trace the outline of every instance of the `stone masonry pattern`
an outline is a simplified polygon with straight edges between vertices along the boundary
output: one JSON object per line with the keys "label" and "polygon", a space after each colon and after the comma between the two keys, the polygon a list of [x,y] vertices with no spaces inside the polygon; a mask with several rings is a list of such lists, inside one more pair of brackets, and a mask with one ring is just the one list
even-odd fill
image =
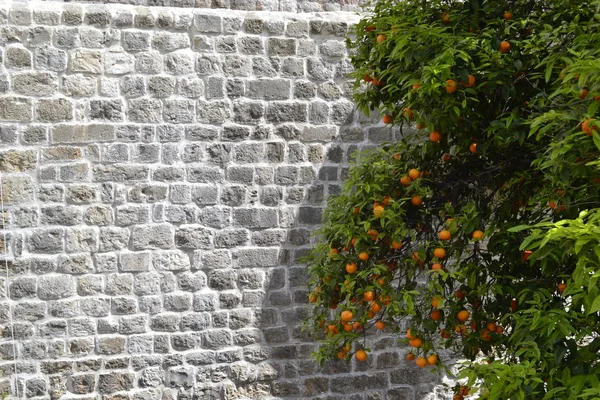
{"label": "stone masonry pattern", "polygon": [[353,12],[319,13],[256,11],[193,8],[39,2],[0,2],[0,172],[4,223],[0,284],[0,391],[13,399],[148,400],[279,399],[434,400],[434,377],[403,363],[406,351],[391,337],[378,333],[366,339],[373,352],[367,363],[331,362],[320,369],[310,355],[317,345],[300,327],[307,313],[306,268],[298,260],[311,247],[311,233],[321,220],[325,196],[339,192],[351,152],[397,138],[399,133],[357,113],[351,101],[352,83],[346,76],[351,70],[344,43],[346,33],[359,16]]}

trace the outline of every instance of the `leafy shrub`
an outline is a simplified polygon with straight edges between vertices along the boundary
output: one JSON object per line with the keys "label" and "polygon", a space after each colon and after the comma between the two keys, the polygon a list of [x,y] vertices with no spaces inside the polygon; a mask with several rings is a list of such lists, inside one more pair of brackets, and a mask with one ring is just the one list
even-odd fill
{"label": "leafy shrub", "polygon": [[[448,350],[468,360],[460,369],[464,386],[456,386],[456,400],[475,393],[482,399],[600,399],[599,331],[600,287],[600,215],[599,126],[596,120],[600,103],[600,1],[451,1],[383,0],[356,26],[353,39],[347,40],[356,77],[354,101],[363,112],[379,112],[383,123],[397,126],[404,139],[361,154],[350,170],[341,195],[329,199],[319,241],[308,258],[311,276],[309,300],[314,306],[308,326],[326,340],[316,356],[319,361],[334,358],[366,360],[369,349],[364,348],[365,331],[380,329],[394,332],[413,349],[407,357],[423,367],[441,368],[446,360],[439,355]],[[408,317],[410,332],[401,331],[401,320]]]}

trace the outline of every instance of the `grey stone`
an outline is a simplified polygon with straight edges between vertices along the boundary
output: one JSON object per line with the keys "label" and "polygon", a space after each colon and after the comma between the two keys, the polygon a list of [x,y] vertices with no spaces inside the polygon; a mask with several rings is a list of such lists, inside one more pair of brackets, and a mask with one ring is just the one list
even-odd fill
{"label": "grey stone", "polygon": [[174,243],[174,233],[172,227],[168,224],[153,224],[155,225],[141,226],[135,226],[133,229],[133,236],[132,245],[134,250],[157,249],[167,249],[173,247]]}
{"label": "grey stone", "polygon": [[[19,97],[2,97],[0,100],[0,121],[5,121],[26,122],[31,121],[33,113],[32,112],[32,103],[30,99]],[[25,86],[23,90],[29,91]]]}
{"label": "grey stone", "polygon": [[221,17],[213,15],[200,14],[196,13],[194,15],[194,25],[199,32],[208,33],[221,33]]}
{"label": "grey stone", "polygon": [[22,68],[31,68],[32,64],[32,55],[30,51],[24,47],[12,45],[6,48],[4,53],[6,67],[19,69]]}
{"label": "grey stone", "polygon": [[47,99],[39,100],[36,104],[36,120],[43,122],[53,122],[68,121],[73,119],[73,108],[72,104],[69,100],[60,98],[62,99]]}
{"label": "grey stone", "polygon": [[290,95],[290,81],[281,79],[261,79],[259,80],[252,80],[248,82],[247,93],[250,98],[266,100],[282,100],[289,99]]}

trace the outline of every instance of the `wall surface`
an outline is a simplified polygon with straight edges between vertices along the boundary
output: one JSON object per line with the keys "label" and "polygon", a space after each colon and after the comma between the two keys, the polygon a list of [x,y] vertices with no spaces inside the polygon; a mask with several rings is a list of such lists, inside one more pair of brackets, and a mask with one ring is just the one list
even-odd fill
{"label": "wall surface", "polygon": [[[336,362],[319,369],[309,355],[316,345],[299,329],[306,312],[306,268],[296,260],[311,246],[310,232],[321,219],[324,196],[337,192],[351,151],[394,138],[395,132],[360,116],[353,110],[344,37],[358,15],[348,12],[303,14],[299,3],[288,9],[284,4],[241,7],[233,0],[229,7],[289,12],[170,8],[42,2],[0,3],[0,162],[5,251],[0,298],[0,390],[22,399],[169,400],[308,398],[383,400],[432,398],[433,377],[403,363],[405,351],[382,333],[367,339],[374,353],[365,364]],[[159,4],[187,6],[199,4],[174,0]]]}

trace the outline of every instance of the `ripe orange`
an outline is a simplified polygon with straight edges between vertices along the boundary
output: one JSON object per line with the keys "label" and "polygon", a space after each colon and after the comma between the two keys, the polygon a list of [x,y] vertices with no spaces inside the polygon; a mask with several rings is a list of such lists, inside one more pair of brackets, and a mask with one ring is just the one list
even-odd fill
{"label": "ripe orange", "polygon": [[457,318],[460,322],[464,322],[468,320],[470,316],[470,313],[466,310],[462,310],[457,314]]}
{"label": "ripe orange", "polygon": [[585,99],[587,96],[589,92],[587,89],[583,88],[584,89],[581,89],[579,96],[580,99]]}
{"label": "ripe orange", "polygon": [[343,351],[339,351],[337,354],[337,358],[339,359],[343,359],[346,358],[346,353]]}
{"label": "ripe orange", "polygon": [[357,321],[353,323],[353,329],[356,331],[358,331],[362,329],[362,324],[361,324]]}
{"label": "ripe orange", "polygon": [[408,176],[404,176],[400,179],[400,183],[405,187],[410,185],[412,181],[412,179]]}
{"label": "ripe orange", "polygon": [[418,357],[415,362],[417,366],[423,368],[427,366],[427,360],[423,357]]}
{"label": "ripe orange", "polygon": [[433,251],[433,255],[438,258],[443,258],[446,256],[446,252],[445,249],[441,248],[437,248]]}
{"label": "ripe orange", "polygon": [[453,93],[457,90],[458,86],[455,80],[450,79],[446,81],[445,91],[446,89],[447,93]]}
{"label": "ripe orange", "polygon": [[461,395],[465,395],[465,396],[469,394],[470,388],[466,386],[461,386],[459,391]]}
{"label": "ripe orange", "polygon": [[366,252],[361,252],[358,256],[361,261],[367,261],[369,257],[368,253]]}
{"label": "ripe orange", "polygon": [[408,174],[409,177],[413,180],[414,180],[418,179],[420,175],[420,171],[417,169],[411,169]]}
{"label": "ripe orange", "polygon": [[592,119],[588,119],[582,122],[581,130],[588,136],[592,136],[594,131],[598,131],[598,127],[594,126],[590,127],[590,122],[594,121],[593,117]]}
{"label": "ripe orange", "polygon": [[461,290],[457,290],[455,293],[456,297],[459,299],[464,299],[466,297],[466,293],[465,292]]}
{"label": "ripe orange", "polygon": [[487,341],[491,341],[492,339],[492,337],[490,331],[486,329],[487,330],[483,330],[480,336],[481,336],[482,340]]}
{"label": "ripe orange", "polygon": [[441,300],[441,298],[439,297],[435,297],[433,298],[431,303],[432,307],[437,308]]}
{"label": "ripe orange", "polygon": [[393,157],[395,160],[400,160],[400,155],[399,153],[395,153]]}
{"label": "ripe orange", "polygon": [[444,13],[441,18],[443,23],[449,23],[451,19],[450,20],[450,15],[448,13]]}
{"label": "ripe orange", "polygon": [[377,218],[381,218],[383,215],[385,210],[383,206],[379,205],[378,205],[373,208],[373,210],[374,216]]}
{"label": "ripe orange", "polygon": [[464,400],[464,397],[460,394],[454,394],[452,400]]}
{"label": "ripe orange", "polygon": [[384,207],[390,205],[392,202],[392,198],[389,196],[385,196],[383,200],[382,204]]}
{"label": "ripe orange", "polygon": [[416,355],[412,353],[408,353],[406,357],[407,360],[412,361],[416,359]]}
{"label": "ripe orange", "polygon": [[424,128],[426,125],[423,123],[417,123],[416,126],[416,128],[420,130]]}
{"label": "ripe orange", "polygon": [[386,124],[389,124],[393,122],[393,117],[390,115],[386,115],[382,118],[382,122]]}
{"label": "ripe orange", "polygon": [[497,325],[493,322],[489,322],[487,325],[487,329],[491,332],[495,332],[497,327]]}
{"label": "ripe orange", "polygon": [[518,308],[518,304],[516,299],[512,299],[510,305],[510,309],[511,307],[512,312],[516,312]]}
{"label": "ripe orange", "polygon": [[403,109],[403,115],[408,119],[412,119],[414,115],[412,109],[408,107],[407,107]]}
{"label": "ripe orange", "polygon": [[451,234],[450,231],[446,230],[441,230],[439,234],[439,238],[442,240],[449,240],[451,238]]}
{"label": "ripe orange", "polygon": [[318,295],[314,292],[312,292],[309,296],[309,302],[311,303],[315,303],[317,301]]}
{"label": "ripe orange", "polygon": [[467,333],[466,326],[464,324],[460,324],[455,327],[455,331],[459,334],[463,335]]}
{"label": "ripe orange", "polygon": [[358,350],[355,354],[355,358],[360,361],[364,361],[366,360],[368,356],[366,352],[365,351],[361,349],[362,350]]}
{"label": "ripe orange", "polygon": [[354,207],[353,212],[356,215],[360,213],[360,207]]}
{"label": "ripe orange", "polygon": [[503,333],[504,329],[502,326],[497,326],[496,329],[496,333],[499,334]]}
{"label": "ripe orange", "polygon": [[365,30],[366,32],[370,32],[375,30],[377,28],[373,25],[370,25],[366,27]]}
{"label": "ripe orange", "polygon": [[370,291],[368,291],[363,293],[363,297],[365,301],[372,301],[375,297],[374,292]]}
{"label": "ripe orange", "polygon": [[375,313],[377,313],[382,310],[380,309],[382,308],[381,305],[374,301],[370,304],[370,310],[374,312]]}
{"label": "ripe orange", "polygon": [[440,333],[442,338],[447,339],[448,339],[452,336],[451,335],[448,331],[445,330],[447,329],[441,329]]}
{"label": "ripe orange", "polygon": [[567,286],[568,285],[564,283],[560,283],[557,288],[558,292],[562,293],[566,290]]}
{"label": "ripe orange", "polygon": [[411,340],[416,338],[417,337],[413,335],[411,330],[410,328],[407,330],[406,337]]}
{"label": "ripe orange", "polygon": [[442,157],[442,161],[445,162],[449,162],[452,158],[452,156],[448,154],[444,154]]}
{"label": "ripe orange", "polygon": [[469,147],[469,151],[472,153],[476,153],[477,151],[477,144],[475,143],[471,143]]}
{"label": "ripe orange", "polygon": [[329,325],[328,326],[328,330],[331,334],[336,335],[339,333],[337,326],[333,324]]}
{"label": "ripe orange", "polygon": [[427,363],[430,365],[436,365],[438,362],[438,356],[435,354],[431,354],[431,355],[427,357]]}
{"label": "ripe orange", "polygon": [[349,274],[353,274],[357,271],[357,267],[356,263],[355,263],[351,262],[353,263],[348,263],[345,268],[347,273]]}
{"label": "ripe orange", "polygon": [[504,12],[503,17],[505,20],[509,20],[513,18],[513,13],[509,11],[505,11],[507,12]]}
{"label": "ripe orange", "polygon": [[399,242],[393,241],[391,245],[392,248],[396,250],[398,250],[402,248],[402,242]]}
{"label": "ripe orange", "polygon": [[476,82],[476,80],[474,76],[470,74],[468,76],[468,82],[466,83],[464,82],[462,83],[464,87],[470,88],[474,86]]}
{"label": "ripe orange", "polygon": [[443,266],[439,263],[434,263],[431,268],[432,270],[437,271],[442,270],[443,268]]}
{"label": "ripe orange", "polygon": [[413,339],[409,340],[409,344],[411,347],[420,348],[422,345],[422,340],[418,338]]}
{"label": "ripe orange", "polygon": [[385,327],[385,323],[382,321],[377,321],[375,325],[378,330],[383,330]]}
{"label": "ripe orange", "polygon": [[367,74],[364,74],[363,77],[363,81],[367,83],[371,82],[372,80],[371,76]]}
{"label": "ripe orange", "polygon": [[419,83],[415,84],[412,87],[413,91],[417,91],[421,86],[421,84]]}
{"label": "ripe orange", "polygon": [[374,229],[371,229],[366,232],[366,233],[369,237],[370,236],[373,241],[377,240],[379,233],[378,231]]}
{"label": "ripe orange", "polygon": [[472,234],[472,238],[478,240],[482,239],[484,234],[484,232],[479,230],[475,230]]}
{"label": "ripe orange", "polygon": [[533,251],[529,250],[524,250],[522,254],[522,261],[527,261],[528,258],[532,255]]}
{"label": "ripe orange", "polygon": [[511,47],[510,43],[507,41],[502,41],[500,44],[500,49],[501,53],[505,54],[509,52]]}
{"label": "ripe orange", "polygon": [[436,142],[440,142],[442,138],[441,134],[439,132],[435,131],[434,131],[430,133],[429,137],[430,141]]}
{"label": "ripe orange", "polygon": [[423,201],[421,197],[417,195],[416,195],[411,198],[411,204],[418,207],[422,205]]}
{"label": "ripe orange", "polygon": [[430,314],[430,316],[432,320],[437,321],[441,319],[442,315],[440,310],[433,310]]}
{"label": "ripe orange", "polygon": [[353,324],[351,323],[346,323],[342,325],[344,326],[343,327],[344,331],[348,332],[352,332],[353,330]]}
{"label": "ripe orange", "polygon": [[385,41],[386,40],[386,36],[382,34],[379,34],[376,39],[377,43],[381,43]]}
{"label": "ripe orange", "polygon": [[381,82],[377,77],[373,77],[371,81],[371,83],[375,86],[380,86],[382,84],[382,80]]}
{"label": "ripe orange", "polygon": [[353,314],[351,311],[347,310],[341,313],[341,320],[344,322],[348,322],[352,320],[353,318]]}

